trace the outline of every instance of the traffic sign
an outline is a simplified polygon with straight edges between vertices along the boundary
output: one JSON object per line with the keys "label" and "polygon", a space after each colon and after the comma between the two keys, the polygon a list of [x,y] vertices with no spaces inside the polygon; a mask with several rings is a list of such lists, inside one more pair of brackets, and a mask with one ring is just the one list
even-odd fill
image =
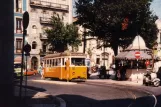
{"label": "traffic sign", "polygon": [[29,22],[29,13],[26,11],[23,15],[23,28],[24,30],[27,29]]}
{"label": "traffic sign", "polygon": [[29,55],[29,53],[31,50],[31,45],[29,45],[28,43],[24,46],[24,50],[27,55]]}
{"label": "traffic sign", "polygon": [[138,59],[140,58],[140,52],[138,51],[136,52],[135,53],[135,58]]}

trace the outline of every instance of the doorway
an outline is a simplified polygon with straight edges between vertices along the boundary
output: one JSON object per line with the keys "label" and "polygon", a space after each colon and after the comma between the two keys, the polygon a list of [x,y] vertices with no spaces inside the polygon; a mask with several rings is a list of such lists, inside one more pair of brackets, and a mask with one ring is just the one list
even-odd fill
{"label": "doorway", "polygon": [[31,68],[35,70],[37,70],[38,66],[38,58],[36,57],[32,57],[31,62]]}

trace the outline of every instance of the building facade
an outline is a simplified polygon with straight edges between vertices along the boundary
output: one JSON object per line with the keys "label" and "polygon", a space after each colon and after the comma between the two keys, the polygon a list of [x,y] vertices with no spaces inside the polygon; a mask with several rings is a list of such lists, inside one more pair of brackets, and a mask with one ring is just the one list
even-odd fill
{"label": "building facade", "polygon": [[27,9],[27,5],[28,1],[26,0],[14,0],[14,57],[16,62],[21,62],[21,54],[23,39],[23,28],[22,26],[23,14]]}
{"label": "building facade", "polygon": [[72,23],[72,0],[28,0],[28,10],[30,17],[30,21],[27,31],[28,29],[27,41],[31,46],[32,48],[30,53],[30,57],[28,59],[28,67],[30,68],[37,69],[39,66],[42,60],[42,59],[48,52],[47,37],[44,33],[45,28],[50,27],[50,22],[49,24],[50,19],[54,12],[58,14],[64,18],[64,20],[63,18],[64,23]]}
{"label": "building facade", "polygon": [[[100,39],[99,41],[96,37],[89,36],[86,36],[87,41],[86,39],[85,53],[87,54],[87,58],[90,59],[91,63],[91,66],[99,65],[102,66],[106,66],[106,69],[109,69],[110,66],[113,62],[114,57],[114,53],[112,49],[110,48],[105,48],[100,45],[103,45],[103,43]],[[79,26],[78,25],[79,29],[78,33],[79,33],[81,37],[80,37],[82,40],[82,42],[80,46],[78,46],[78,49],[74,51],[81,52],[83,52],[84,49],[83,34],[85,31],[85,29],[83,27]],[[73,17],[73,21],[75,21],[78,19],[74,18]]]}
{"label": "building facade", "polygon": [[157,27],[159,31],[157,37],[158,37],[157,40],[158,45],[157,48],[157,56],[160,57],[161,60],[161,19],[158,19],[156,22]]}

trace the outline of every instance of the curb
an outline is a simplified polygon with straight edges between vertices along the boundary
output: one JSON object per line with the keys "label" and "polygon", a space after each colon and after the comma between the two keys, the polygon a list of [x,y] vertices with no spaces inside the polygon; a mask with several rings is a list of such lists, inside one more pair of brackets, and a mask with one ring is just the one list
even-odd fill
{"label": "curb", "polygon": [[53,84],[66,85],[76,85],[78,83],[72,82],[67,82],[57,81],[43,80],[29,80],[27,81],[35,82],[39,82],[44,83]]}
{"label": "curb", "polygon": [[59,101],[60,102],[60,106],[58,107],[66,107],[66,102],[61,98],[60,97],[56,97]]}
{"label": "curb", "polygon": [[87,80],[87,82],[96,83],[102,83],[111,84],[115,84],[123,86],[142,86],[142,84],[136,83],[124,83],[122,80],[122,83],[118,83],[116,80],[116,82],[111,80],[112,81],[106,80],[108,81],[103,81],[91,80]]}

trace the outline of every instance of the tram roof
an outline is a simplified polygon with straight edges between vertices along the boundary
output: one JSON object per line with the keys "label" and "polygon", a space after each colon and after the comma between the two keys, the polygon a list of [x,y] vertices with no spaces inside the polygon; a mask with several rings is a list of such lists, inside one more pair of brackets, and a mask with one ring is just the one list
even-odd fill
{"label": "tram roof", "polygon": [[70,52],[70,54],[65,52],[61,52],[63,53],[59,53],[49,54],[44,57],[45,58],[49,58],[58,57],[62,57],[65,56],[63,57],[68,56],[82,56],[86,57],[86,54],[79,52]]}

